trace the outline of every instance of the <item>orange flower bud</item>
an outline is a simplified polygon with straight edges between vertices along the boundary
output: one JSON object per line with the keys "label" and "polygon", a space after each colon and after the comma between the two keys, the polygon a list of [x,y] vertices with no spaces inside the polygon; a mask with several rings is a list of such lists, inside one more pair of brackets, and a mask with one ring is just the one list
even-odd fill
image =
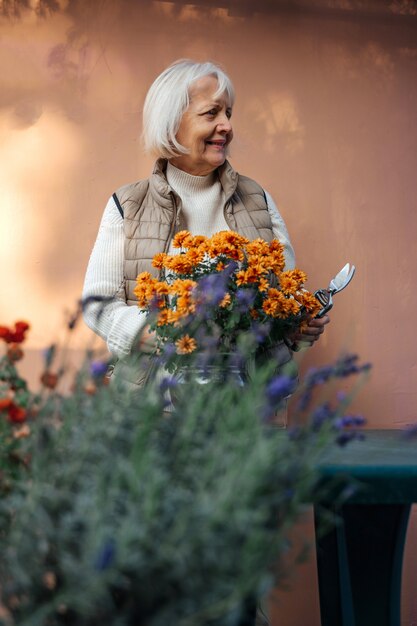
{"label": "orange flower bud", "polygon": [[91,395],[95,395],[96,391],[97,393],[97,388],[96,384],[92,381],[88,381],[84,386],[83,389],[86,394]]}
{"label": "orange flower bud", "polygon": [[16,362],[22,359],[24,355],[23,350],[15,343],[11,343],[8,348],[7,351],[7,356],[11,362]]}
{"label": "orange flower bud", "polygon": [[56,386],[58,382],[59,378],[57,374],[46,370],[41,376],[40,380],[44,387],[48,388],[49,389],[55,389]]}
{"label": "orange flower bud", "polygon": [[13,436],[15,439],[19,439],[28,437],[29,436],[31,432],[30,427],[26,424],[24,424],[24,425],[18,428],[14,431]]}
{"label": "orange flower bud", "polygon": [[12,404],[12,399],[9,397],[3,397],[1,398],[0,399],[0,411],[8,409]]}

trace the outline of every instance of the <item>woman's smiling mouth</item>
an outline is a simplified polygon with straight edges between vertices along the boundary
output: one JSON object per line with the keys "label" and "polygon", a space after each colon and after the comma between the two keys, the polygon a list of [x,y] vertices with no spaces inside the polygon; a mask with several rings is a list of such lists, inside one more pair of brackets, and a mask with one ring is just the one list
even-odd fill
{"label": "woman's smiling mouth", "polygon": [[207,140],[205,143],[209,145],[211,145],[218,148],[224,148],[226,141],[224,140]]}

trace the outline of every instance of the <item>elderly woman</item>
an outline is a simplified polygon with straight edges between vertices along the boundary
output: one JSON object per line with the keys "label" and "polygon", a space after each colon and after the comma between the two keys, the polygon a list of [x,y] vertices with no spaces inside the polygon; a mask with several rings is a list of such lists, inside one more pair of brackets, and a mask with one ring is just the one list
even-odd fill
{"label": "elderly woman", "polygon": [[[141,331],[151,346],[153,336],[146,333],[146,317],[137,310],[134,289],[137,275],[144,270],[156,273],[150,262],[156,253],[164,251],[173,254],[177,252],[172,246],[172,238],[177,231],[187,229],[191,234],[210,236],[219,231],[231,229],[251,239],[261,237],[269,242],[276,237],[284,246],[287,270],[294,267],[294,254],[284,222],[271,196],[255,181],[237,173],[226,159],[233,136],[232,117],[234,90],[231,81],[222,69],[212,63],[198,63],[184,59],[168,67],[152,84],[146,98],[143,115],[143,137],[146,150],[158,157],[149,178],[121,187],[108,201],[87,270],[83,296],[96,295],[113,298],[97,316],[98,305],[86,309],[85,322],[106,341],[110,352],[119,359],[116,369],[123,367],[123,358],[136,350]],[[295,348],[302,341],[312,345],[320,336],[328,320],[327,316],[322,319],[312,319],[303,334],[295,334],[279,347],[277,352],[278,366],[291,359],[290,347]],[[142,372],[131,382],[142,385],[146,375]]]}
{"label": "elderly woman", "polygon": [[[85,318],[88,325],[106,340],[110,352],[119,359],[114,373],[139,387],[145,383],[147,371],[136,371],[132,380],[132,368],[124,366],[123,358],[139,348],[138,336],[142,335],[140,349],[144,349],[143,335],[147,336],[148,347],[152,349],[152,335],[146,333],[146,316],[138,312],[134,290],[137,275],[143,271],[156,272],[151,263],[154,254],[164,251],[174,255],[178,251],[172,247],[173,236],[178,231],[186,229],[194,235],[210,236],[219,231],[231,229],[251,239],[261,237],[267,241],[277,238],[284,246],[286,269],[294,268],[294,254],[284,222],[271,196],[255,181],[237,173],[226,159],[233,134],[231,119],[234,101],[234,89],[228,76],[216,65],[182,60],[168,67],[153,83],[146,97],[143,116],[143,136],[146,149],[158,158],[149,178],[121,187],[108,201],[88,267],[83,295],[110,297],[99,316],[97,307],[87,307]],[[327,317],[311,320],[304,334],[296,333],[274,351],[280,366],[291,358],[290,348],[302,341],[312,345],[319,337],[328,321]],[[254,622],[256,609],[253,604],[248,611],[248,624]],[[258,615],[258,624],[267,623]]]}

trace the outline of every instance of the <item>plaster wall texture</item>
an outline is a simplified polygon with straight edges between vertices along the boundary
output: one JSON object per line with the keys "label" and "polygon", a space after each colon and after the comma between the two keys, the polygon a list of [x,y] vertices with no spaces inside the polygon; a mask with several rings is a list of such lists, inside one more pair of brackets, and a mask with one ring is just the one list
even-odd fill
{"label": "plaster wall texture", "polygon": [[[141,109],[146,91],[157,74],[177,58],[213,59],[223,65],[235,83],[237,99],[233,116],[235,135],[230,160],[237,170],[257,180],[273,195],[284,216],[296,250],[298,265],[309,273],[309,288],[323,287],[347,261],[355,264],[358,272],[349,288],[337,297],[331,323],[319,344],[302,358],[302,368],[330,361],[346,349],[373,363],[373,374],[353,407],[365,414],[370,427],[392,428],[415,422],[417,368],[414,312],[417,306],[414,271],[417,265],[417,124],[417,18],[413,2],[310,2],[247,3],[226,2],[128,2],[78,3],[61,0],[57,10],[39,17],[32,11],[0,20],[0,73],[4,80],[0,96],[0,264],[3,270],[0,309],[1,323],[28,318],[34,326],[29,344],[35,351],[61,336],[63,310],[72,308],[81,291],[85,268],[107,198],[119,185],[148,175],[153,161],[141,152]],[[313,565],[299,573],[293,589],[273,611],[277,624],[314,626],[319,621]],[[404,593],[404,625],[417,619],[417,604],[409,584]],[[407,580],[413,566],[409,551],[404,568]],[[416,535],[413,522],[408,545],[415,547]]]}

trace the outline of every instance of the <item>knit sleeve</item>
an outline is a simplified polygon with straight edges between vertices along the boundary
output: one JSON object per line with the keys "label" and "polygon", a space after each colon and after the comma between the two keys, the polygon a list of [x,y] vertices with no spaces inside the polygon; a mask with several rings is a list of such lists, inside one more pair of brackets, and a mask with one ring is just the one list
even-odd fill
{"label": "knit sleeve", "polygon": [[91,296],[111,297],[115,299],[105,304],[99,303],[88,304],[84,312],[84,320],[89,327],[106,341],[109,351],[115,356],[120,358],[130,353],[133,343],[146,322],[146,315],[139,312],[136,306],[128,306],[124,300],[120,299],[120,292],[123,285],[124,275],[124,229],[123,220],[112,197],[106,205],[100,225],[96,241],[91,254],[86,273],[83,291],[83,300]]}
{"label": "knit sleeve", "polygon": [[270,215],[272,224],[272,228],[275,239],[276,237],[284,246],[284,254],[286,262],[285,270],[295,269],[295,255],[285,223],[274,201],[269,193],[265,191],[266,198],[268,207],[268,211]]}

